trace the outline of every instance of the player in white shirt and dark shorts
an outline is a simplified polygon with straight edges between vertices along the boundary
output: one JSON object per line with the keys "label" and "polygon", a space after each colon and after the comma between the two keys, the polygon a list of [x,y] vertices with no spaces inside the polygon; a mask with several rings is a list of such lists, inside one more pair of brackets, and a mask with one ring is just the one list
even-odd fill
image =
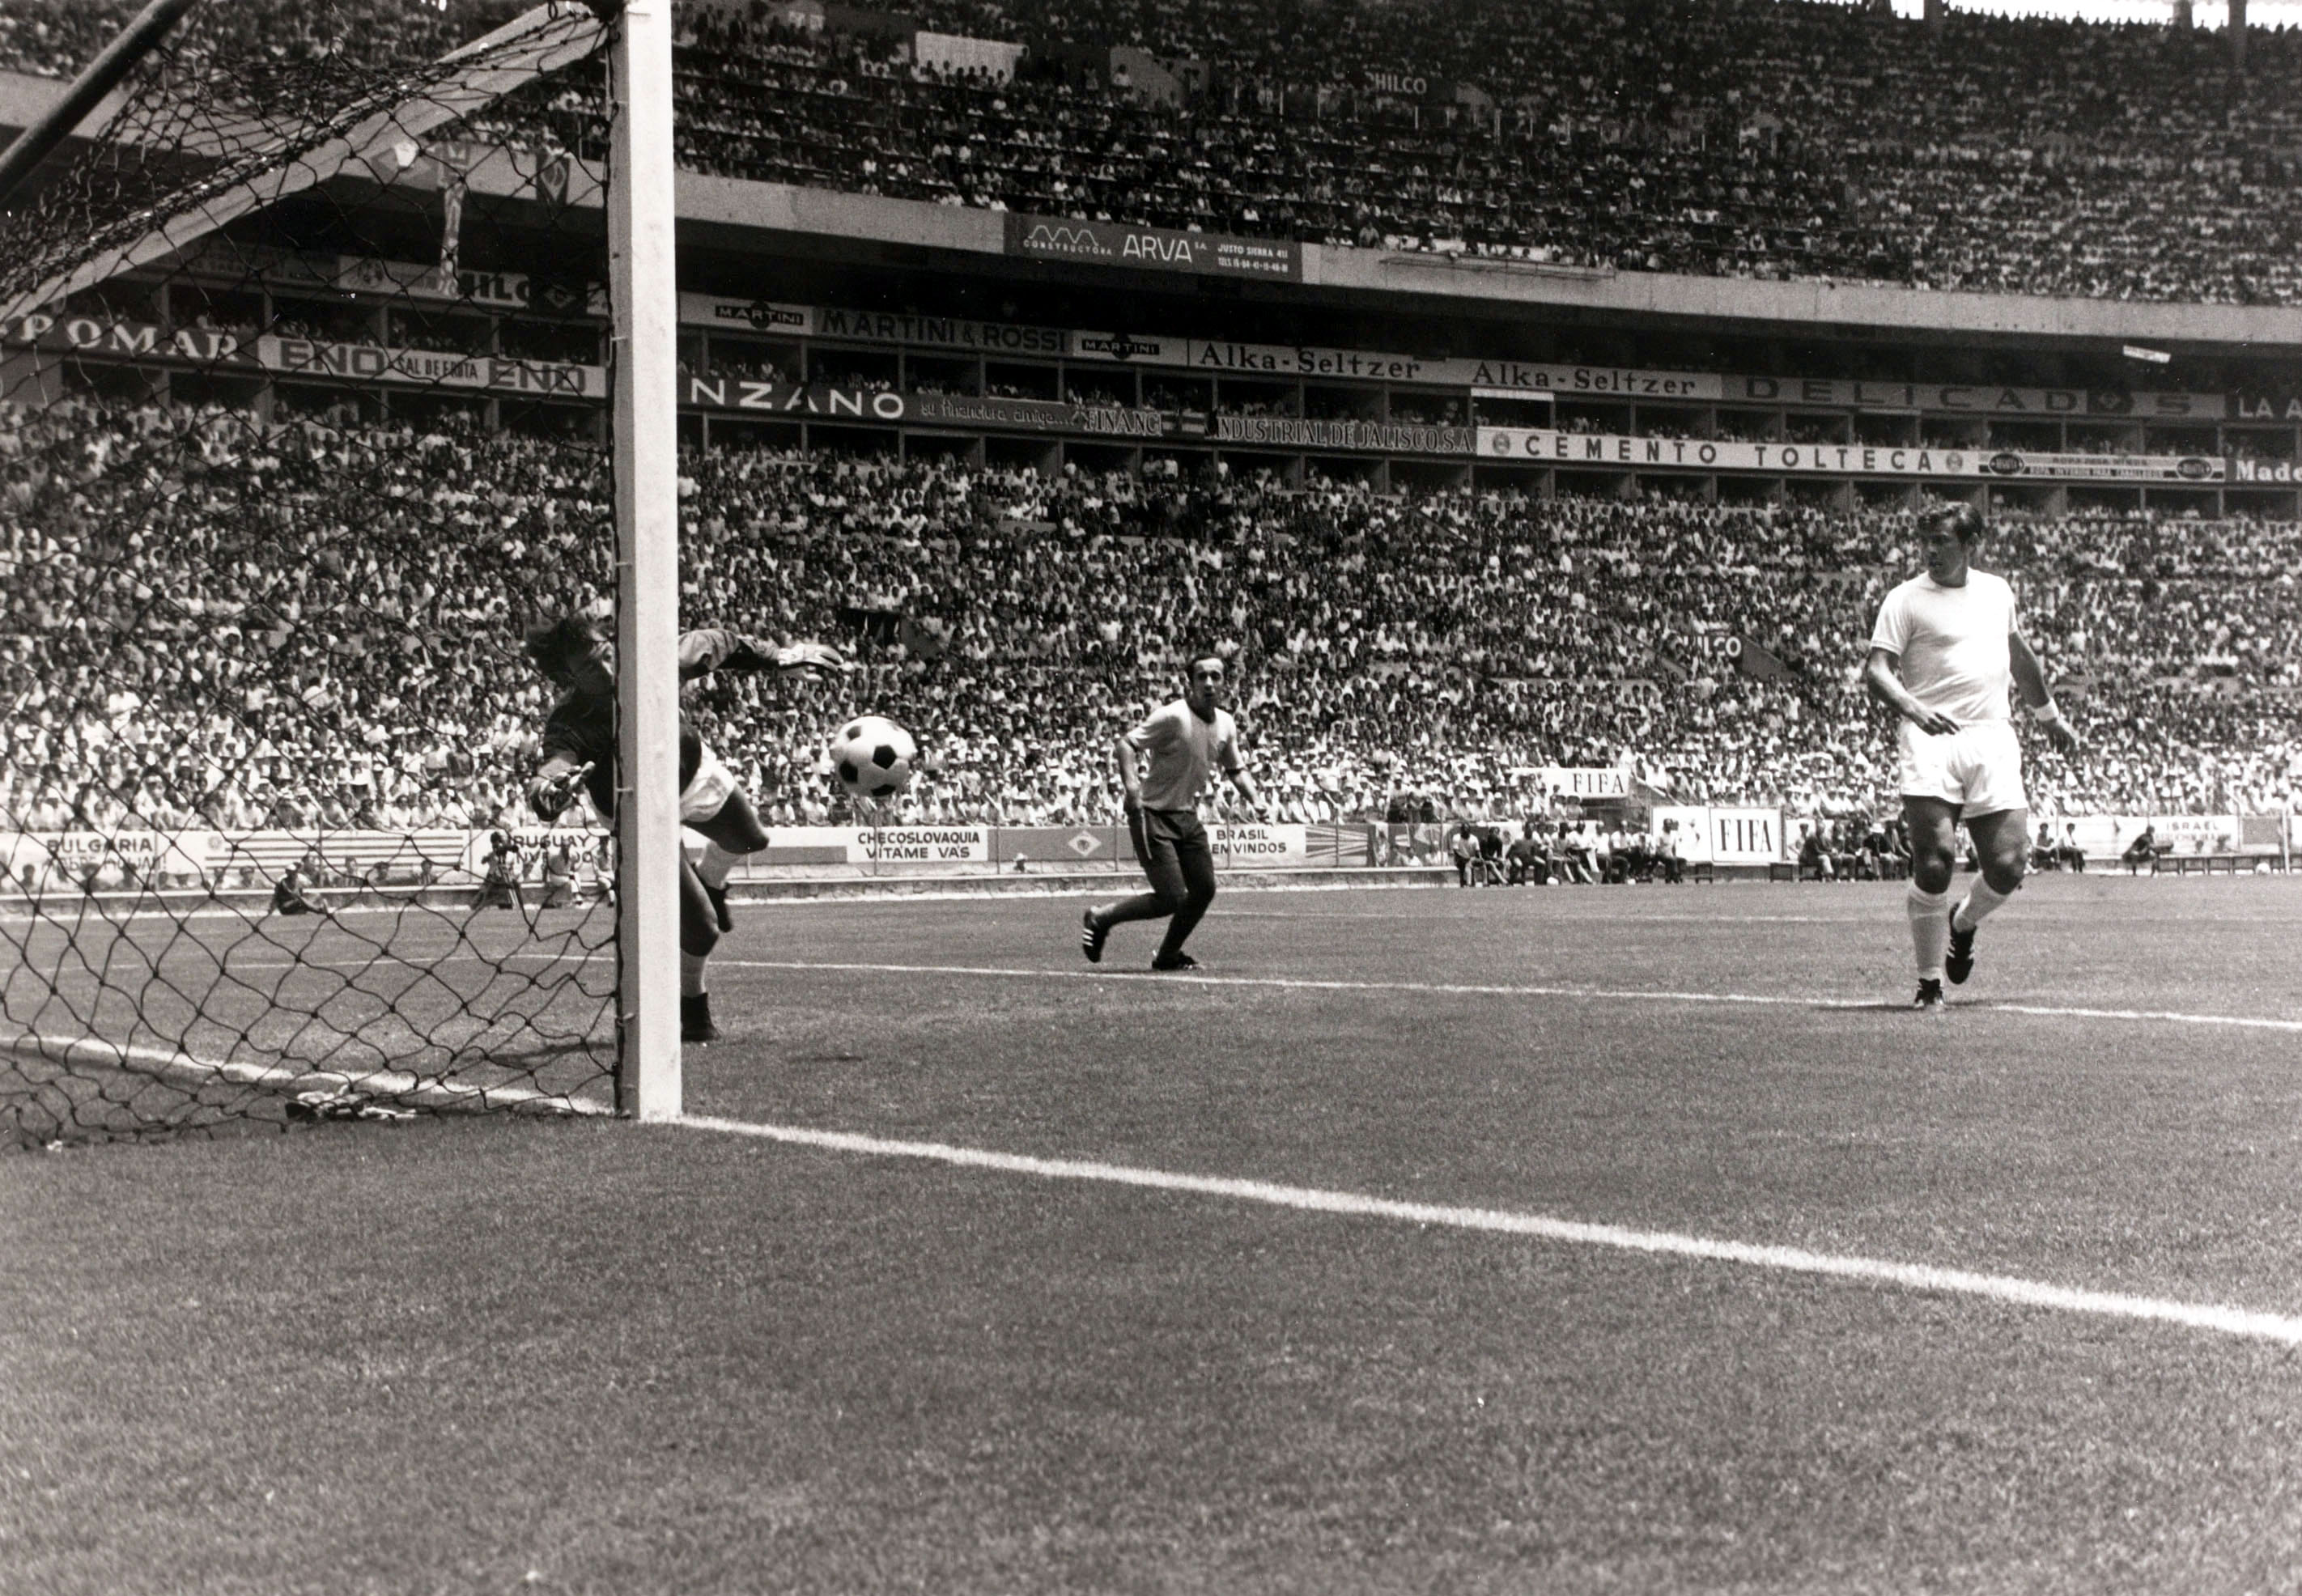
{"label": "player in white shirt and dark shorts", "polygon": [[[1920,985],[1912,1007],[1933,1012],[1944,1006],[1943,980],[1962,984],[1973,970],[1975,928],[2021,887],[2028,853],[2028,807],[2018,739],[2010,718],[2010,685],[2059,745],[2074,750],[2077,735],[2054,702],[2037,659],[2020,633],[2013,594],[2004,579],[1970,567],[1970,557],[1986,527],[1972,506],[1949,504],[1920,519],[1928,571],[1894,588],[1881,606],[1863,674],[1870,693],[1899,714],[1899,785],[1911,845],[1912,874],[1907,902]],[[1981,864],[1981,878],[1953,909],[1947,897],[1955,869],[1955,832],[1963,819]]]}
{"label": "player in white shirt and dark shorts", "polygon": [[1232,717],[1216,703],[1227,673],[1222,656],[1204,651],[1190,659],[1185,695],[1157,709],[1120,738],[1116,749],[1132,846],[1151,884],[1152,891],[1084,912],[1081,945],[1088,961],[1099,963],[1110,929],[1127,921],[1166,918],[1169,925],[1151,967],[1157,971],[1189,970],[1199,968],[1183,945],[1215,896],[1212,846],[1197,814],[1197,804],[1215,769],[1224,769],[1243,797],[1260,811],[1261,798],[1243,766]]}

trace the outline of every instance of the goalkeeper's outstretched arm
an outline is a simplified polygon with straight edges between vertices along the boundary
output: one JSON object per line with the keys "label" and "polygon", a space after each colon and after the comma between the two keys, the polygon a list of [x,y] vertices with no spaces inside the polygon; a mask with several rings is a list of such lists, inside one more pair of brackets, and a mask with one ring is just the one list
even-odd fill
{"label": "goalkeeper's outstretched arm", "polygon": [[685,683],[717,669],[789,672],[797,671],[836,672],[853,668],[842,653],[834,646],[810,639],[782,644],[729,628],[705,628],[684,634],[679,643],[679,678]]}

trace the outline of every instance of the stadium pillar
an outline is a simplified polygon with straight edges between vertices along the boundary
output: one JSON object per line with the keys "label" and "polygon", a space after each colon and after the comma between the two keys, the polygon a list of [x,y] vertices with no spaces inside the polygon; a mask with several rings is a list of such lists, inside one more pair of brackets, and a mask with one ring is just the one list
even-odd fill
{"label": "stadium pillar", "polygon": [[2247,0],[2229,0],[2228,24],[2230,59],[2233,70],[2243,71],[2247,63]]}
{"label": "stadium pillar", "polygon": [[1945,20],[1947,10],[1947,0],[1924,0],[1922,14],[1924,22],[1930,30],[1937,30]]}
{"label": "stadium pillar", "polygon": [[619,969],[619,1111],[643,1120],[676,1119],[682,1108],[679,1008],[680,835],[676,774],[678,767],[676,656],[678,634],[676,344],[676,333],[672,79],[672,0],[625,0],[611,54],[612,126],[609,200],[618,576],[618,773],[617,856]]}

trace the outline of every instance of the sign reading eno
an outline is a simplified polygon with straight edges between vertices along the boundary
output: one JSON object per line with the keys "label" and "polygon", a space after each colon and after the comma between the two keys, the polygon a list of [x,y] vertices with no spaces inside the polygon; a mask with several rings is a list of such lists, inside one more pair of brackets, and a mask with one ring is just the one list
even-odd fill
{"label": "sign reading eno", "polygon": [[258,365],[279,374],[341,381],[397,382],[508,391],[559,399],[601,399],[607,391],[603,369],[599,366],[285,338],[265,335],[256,340]]}
{"label": "sign reading eno", "polygon": [[1088,262],[1098,265],[1225,276],[1301,281],[1301,248],[1292,240],[1258,239],[1148,227],[1008,213],[1005,224],[1006,253],[1013,256]]}
{"label": "sign reading eno", "polygon": [[1921,447],[1700,441],[1557,432],[1550,429],[1478,428],[1482,457],[1553,465],[1765,472],[1775,474],[1877,475],[1937,478],[2029,476],[2046,479],[2183,483],[2220,482],[2227,476],[2227,463],[2219,458],[2188,456],[2095,456]]}

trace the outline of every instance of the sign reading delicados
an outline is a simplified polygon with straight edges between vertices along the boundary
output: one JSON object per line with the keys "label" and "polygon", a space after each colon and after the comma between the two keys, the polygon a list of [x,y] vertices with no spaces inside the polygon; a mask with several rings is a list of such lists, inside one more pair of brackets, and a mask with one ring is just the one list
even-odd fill
{"label": "sign reading delicados", "polygon": [[1869,411],[1905,411],[2001,416],[2113,417],[2155,420],[2216,420],[2225,415],[2225,395],[2206,393],[2010,387],[1990,384],[1918,384],[1844,379],[1734,376],[1726,378],[1722,398],[1732,403],[1803,405]]}
{"label": "sign reading delicados", "polygon": [[2194,483],[2225,480],[2228,466],[2222,459],[2192,456],[2095,456],[1894,446],[1699,441],[1509,428],[1479,428],[1479,451],[1483,457],[1558,465],[1844,475],[1858,474],[1944,478],[2029,475],[2055,479]]}
{"label": "sign reading delicados", "polygon": [[1015,256],[1088,262],[1106,265],[1172,271],[1213,275],[1300,281],[1301,251],[1296,241],[1261,239],[1009,213],[1005,223],[1006,253]]}

